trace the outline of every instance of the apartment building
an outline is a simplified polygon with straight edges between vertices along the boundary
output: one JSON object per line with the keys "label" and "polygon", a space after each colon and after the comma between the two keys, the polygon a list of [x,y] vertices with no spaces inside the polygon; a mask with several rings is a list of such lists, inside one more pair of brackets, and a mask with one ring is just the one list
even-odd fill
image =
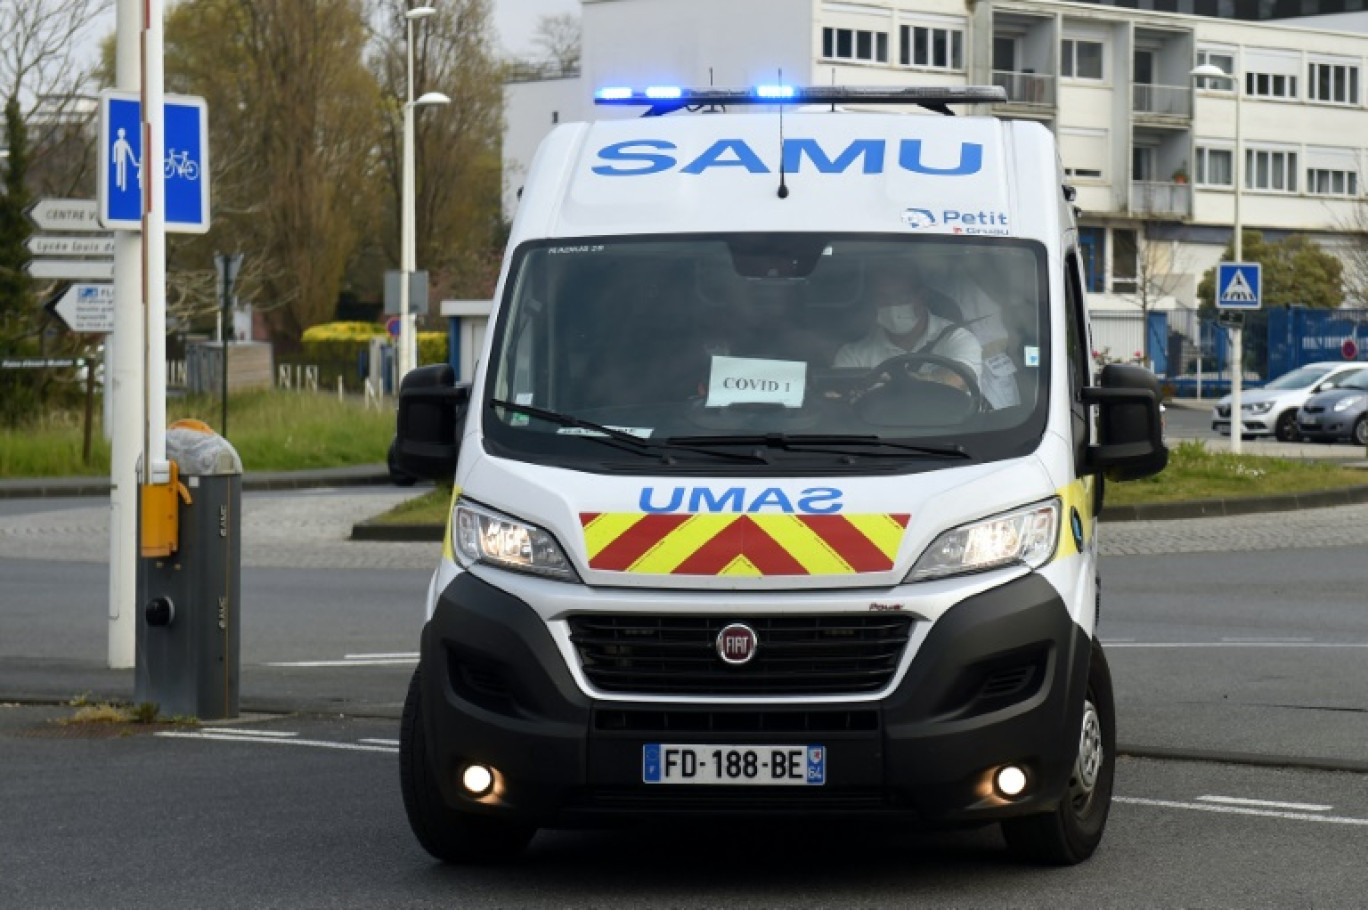
{"label": "apartment building", "polygon": [[[1008,102],[964,111],[1040,121],[1057,134],[1064,166],[1077,191],[1091,302],[1097,308],[1194,306],[1197,282],[1229,243],[1235,213],[1236,113],[1244,159],[1240,212],[1243,224],[1273,237],[1306,232],[1332,252],[1346,249],[1345,229],[1364,219],[1364,159],[1368,149],[1367,34],[1288,22],[1241,21],[1061,0],[869,0],[862,2],[803,0],[583,0],[583,70],[577,75],[508,84],[505,212],[511,217],[520,180],[536,144],[556,122],[592,117],[640,115],[635,110],[592,110],[592,91],[604,85],[755,84],[934,85],[997,84],[1008,90]],[[1233,79],[1195,79],[1189,74],[1198,64],[1213,64]]]}

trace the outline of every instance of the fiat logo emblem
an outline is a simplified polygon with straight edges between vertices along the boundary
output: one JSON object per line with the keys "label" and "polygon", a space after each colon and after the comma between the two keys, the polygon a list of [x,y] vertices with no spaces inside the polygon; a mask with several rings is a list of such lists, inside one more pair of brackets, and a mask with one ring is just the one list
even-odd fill
{"label": "fiat logo emblem", "polygon": [[754,657],[758,648],[758,637],[756,632],[746,624],[736,623],[727,626],[721,630],[716,639],[716,648],[719,656],[726,664],[741,665],[750,662]]}

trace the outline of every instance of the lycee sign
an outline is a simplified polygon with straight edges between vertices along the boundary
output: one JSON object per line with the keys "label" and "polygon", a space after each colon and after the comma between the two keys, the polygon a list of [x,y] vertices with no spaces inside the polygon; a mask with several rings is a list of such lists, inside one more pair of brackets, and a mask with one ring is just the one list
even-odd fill
{"label": "lycee sign", "polygon": [[67,237],[35,235],[28,238],[25,244],[27,250],[34,256],[83,257],[112,257],[114,250],[114,241],[111,237],[79,236]]}

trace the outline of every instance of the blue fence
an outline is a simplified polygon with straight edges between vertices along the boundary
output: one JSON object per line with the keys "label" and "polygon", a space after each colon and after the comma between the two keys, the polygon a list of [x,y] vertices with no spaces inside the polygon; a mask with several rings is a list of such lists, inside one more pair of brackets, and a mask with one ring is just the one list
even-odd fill
{"label": "blue fence", "polygon": [[[1318,361],[1368,360],[1368,310],[1320,310],[1294,306],[1271,308],[1246,314],[1243,341],[1243,386],[1253,387],[1306,364]],[[1223,394],[1229,389],[1230,334],[1224,327],[1192,310],[1149,312],[1146,325],[1147,345],[1152,368],[1179,397],[1196,397],[1199,385],[1202,398]]]}

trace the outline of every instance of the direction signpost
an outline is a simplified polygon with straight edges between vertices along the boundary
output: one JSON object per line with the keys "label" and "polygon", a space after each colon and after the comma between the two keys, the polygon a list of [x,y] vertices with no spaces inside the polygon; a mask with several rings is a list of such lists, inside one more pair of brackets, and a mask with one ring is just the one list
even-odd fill
{"label": "direction signpost", "polygon": [[39,230],[46,232],[66,232],[58,234],[47,233],[28,237],[25,248],[34,256],[24,267],[33,278],[48,280],[113,280],[113,240],[99,223],[96,200],[44,198],[26,209],[27,216]]}
{"label": "direction signpost", "polygon": [[53,296],[45,305],[45,309],[65,323],[73,333],[108,333],[114,330],[114,297],[112,284],[72,284],[61,293]]}

